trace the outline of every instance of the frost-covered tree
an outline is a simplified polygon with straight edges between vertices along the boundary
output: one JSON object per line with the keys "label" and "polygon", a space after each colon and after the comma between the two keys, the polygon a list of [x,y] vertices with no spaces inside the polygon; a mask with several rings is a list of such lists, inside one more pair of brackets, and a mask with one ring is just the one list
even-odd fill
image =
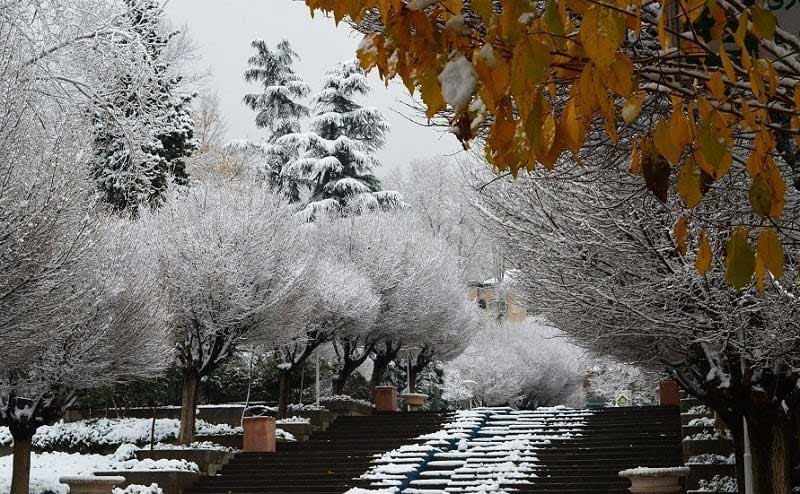
{"label": "frost-covered tree", "polygon": [[448,385],[454,389],[454,396],[461,398],[466,394],[482,405],[501,405],[506,404],[525,409],[532,409],[539,406],[568,405],[576,406],[582,404],[582,389],[587,367],[587,359],[585,353],[573,343],[568,340],[562,332],[533,317],[521,322],[503,321],[488,321],[461,355],[446,365],[445,370],[446,381],[451,373],[455,374],[456,382]]}
{"label": "frost-covered tree", "polygon": [[[8,426],[14,439],[11,493],[28,494],[31,440],[38,427],[59,421],[80,392],[133,379],[151,377],[164,368],[170,356],[163,308],[152,295],[152,282],[137,266],[118,224],[92,213],[87,191],[92,188],[87,176],[74,172],[86,166],[88,134],[82,114],[40,113],[41,107],[22,97],[1,100],[4,117],[0,122],[0,246],[0,426]],[[19,95],[18,78],[0,78],[3,95]]]}
{"label": "frost-covered tree", "polygon": [[192,188],[172,198],[160,211],[145,211],[132,227],[143,248],[143,265],[153,267],[161,296],[165,301],[169,315],[169,324],[177,342],[175,353],[176,364],[183,372],[183,389],[180,440],[185,445],[192,441],[199,381],[221,365],[249,338],[274,345],[280,344],[301,330],[306,307],[287,303],[305,273],[307,261],[299,249],[298,230],[287,202],[266,189],[238,184],[223,186],[205,185]]}
{"label": "frost-covered tree", "polygon": [[259,83],[262,87],[262,92],[245,95],[244,102],[253,111],[257,112],[255,122],[258,127],[266,129],[269,133],[264,148],[264,163],[259,171],[273,189],[282,191],[294,202],[298,202],[300,198],[299,184],[288,175],[283,174],[283,168],[288,162],[297,157],[296,146],[279,143],[279,138],[285,135],[301,132],[301,119],[307,118],[311,110],[301,101],[310,94],[310,88],[294,70],[292,66],[299,57],[292,49],[288,40],[281,40],[273,50],[262,40],[253,40],[251,45],[257,53],[248,59],[249,68],[245,73],[245,81]]}
{"label": "frost-covered tree", "polygon": [[[303,330],[297,337],[278,348],[281,361],[279,367],[280,381],[279,385],[278,418],[287,417],[289,397],[289,383],[297,369],[302,369],[307,360],[321,345],[330,341],[341,333],[356,334],[373,325],[377,317],[380,300],[373,287],[373,282],[359,270],[359,266],[352,263],[342,262],[330,256],[317,253],[302,281],[302,286],[295,292],[296,296],[287,303],[304,307],[306,316],[302,322]],[[307,244],[320,246],[318,237],[308,235]]]}
{"label": "frost-covered tree", "polygon": [[468,280],[482,281],[491,278],[500,279],[501,256],[496,242],[484,231],[479,218],[470,202],[471,179],[459,163],[446,157],[436,157],[428,159],[412,161],[409,166],[392,172],[384,183],[388,186],[398,191],[413,212],[420,220],[422,226],[428,228],[436,235],[446,241],[459,258],[464,276]]}
{"label": "frost-covered tree", "polygon": [[135,38],[127,43],[132,44],[140,40],[143,44],[142,62],[147,68],[147,76],[143,81],[140,73],[132,73],[129,65],[121,64],[105,76],[112,90],[96,96],[93,115],[95,154],[91,169],[99,194],[111,210],[136,215],[141,205],[157,206],[162,202],[164,194],[172,182],[183,185],[188,182],[185,159],[198,147],[193,137],[194,125],[191,114],[191,95],[180,92],[181,77],[165,52],[171,40],[177,33],[164,33],[164,14],[162,6],[154,0],[124,0],[127,9],[118,22],[120,28],[129,31]]}
{"label": "frost-covered tree", "polygon": [[380,181],[373,173],[379,163],[372,153],[384,144],[389,127],[377,108],[360,106],[353,98],[368,94],[370,88],[365,75],[355,60],[339,64],[327,72],[322,81],[322,87],[313,99],[313,115],[310,122],[310,131],[305,133],[290,133],[276,140],[278,145],[301,149],[299,156],[288,164],[283,173],[307,185],[310,190],[310,198],[302,215],[308,220],[314,220],[322,212],[338,212],[345,208],[359,210],[395,207],[401,203],[397,193],[381,191]]}
{"label": "frost-covered tree", "polygon": [[[797,242],[784,243],[785,252],[775,251],[759,229],[752,234],[740,226],[721,238],[709,233],[710,228],[737,225],[760,225],[763,221],[730,201],[730,194],[739,193],[747,203],[749,186],[742,174],[733,174],[728,191],[707,190],[704,207],[684,226],[696,232],[699,245],[685,245],[686,240],[671,233],[684,211],[681,199],[669,197],[665,206],[659,205],[628,172],[624,150],[605,149],[598,156],[604,166],[565,165],[558,173],[536,173],[512,183],[499,180],[483,189],[478,204],[500,240],[507,243],[512,262],[520,268],[515,293],[533,310],[542,310],[553,324],[598,353],[657,370],[669,370],[691,394],[705,401],[722,416],[736,439],[738,464],[742,466],[743,416],[750,429],[755,484],[767,492],[786,492],[790,469],[798,464],[800,393],[798,367],[800,353]],[[724,252],[753,260],[753,252],[745,241],[751,235],[757,239],[761,254],[784,263],[784,276],[779,280],[755,265],[763,290],[735,290],[725,280]],[[787,185],[781,230],[797,238],[800,195]]]}

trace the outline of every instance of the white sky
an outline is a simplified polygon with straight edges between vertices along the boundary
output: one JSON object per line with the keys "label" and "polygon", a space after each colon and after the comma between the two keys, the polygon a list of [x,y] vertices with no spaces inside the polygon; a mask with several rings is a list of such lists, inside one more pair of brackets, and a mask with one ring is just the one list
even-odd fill
{"label": "white sky", "polygon": [[[301,58],[295,67],[315,91],[324,72],[338,61],[354,58],[361,36],[342,23],[337,28],[332,20],[318,15],[312,19],[304,2],[288,0],[168,0],[167,13],[176,26],[186,26],[200,53],[199,68],[211,70],[210,88],[218,93],[222,111],[228,123],[228,138],[259,139],[264,133],[254,126],[254,113],[243,104],[242,99],[245,92],[255,92],[258,86],[246,84],[243,78],[249,56],[253,53],[250,43],[253,38],[262,38],[272,45],[284,38],[288,39]],[[373,89],[367,100],[362,98],[359,103],[378,107],[391,124],[391,133],[386,146],[376,154],[384,166],[376,172],[384,177],[390,169],[403,166],[413,159],[458,152],[461,148],[455,136],[434,129],[422,127],[397,114],[393,109],[420,120],[400,103],[411,101],[407,91],[399,82],[392,82],[387,89],[374,72],[369,75]]]}

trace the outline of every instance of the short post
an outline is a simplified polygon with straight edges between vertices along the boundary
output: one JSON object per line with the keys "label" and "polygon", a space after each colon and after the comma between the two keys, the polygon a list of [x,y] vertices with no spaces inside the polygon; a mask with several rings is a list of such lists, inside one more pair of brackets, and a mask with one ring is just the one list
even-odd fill
{"label": "short post", "polygon": [[316,399],[315,403],[319,408],[320,402],[320,360],[318,354],[316,358],[315,369],[315,391]]}
{"label": "short post", "polygon": [[674,380],[667,380],[659,382],[659,390],[660,404],[663,406],[680,406],[680,396],[678,383]]}
{"label": "short post", "polygon": [[274,453],[276,450],[276,423],[274,417],[268,417],[259,416],[255,417],[245,417],[243,421],[243,452],[263,452]]}
{"label": "short post", "polygon": [[122,476],[65,476],[59,478],[59,482],[68,485],[70,494],[111,494],[114,487],[121,486],[125,486],[126,478]]}
{"label": "short post", "polygon": [[375,410],[379,412],[394,412],[398,411],[398,396],[397,389],[393,386],[376,386],[374,392]]}

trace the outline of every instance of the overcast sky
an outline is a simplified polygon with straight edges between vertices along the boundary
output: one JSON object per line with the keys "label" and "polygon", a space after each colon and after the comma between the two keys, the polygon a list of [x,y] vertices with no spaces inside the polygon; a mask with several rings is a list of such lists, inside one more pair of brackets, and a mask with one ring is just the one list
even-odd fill
{"label": "overcast sky", "polygon": [[[254,126],[254,113],[242,103],[243,94],[256,91],[256,86],[245,84],[243,77],[247,60],[253,51],[249,44],[252,39],[261,38],[273,46],[282,39],[288,39],[301,58],[295,68],[312,87],[312,91],[318,89],[320,79],[326,70],[339,61],[354,58],[361,36],[342,24],[337,28],[332,20],[318,15],[312,19],[304,2],[289,0],[169,0],[167,11],[173,23],[179,26],[186,25],[199,50],[198,67],[212,71],[208,86],[218,92],[221,108],[227,121],[229,138],[259,139],[265,134]],[[378,107],[392,126],[387,146],[376,154],[384,166],[376,172],[383,177],[390,169],[403,166],[413,159],[458,152],[461,146],[453,135],[418,126],[397,113],[418,118],[403,107],[401,101],[410,101],[407,91],[399,82],[392,82],[387,89],[374,72],[369,77],[373,90],[367,99],[361,98],[360,103]]]}

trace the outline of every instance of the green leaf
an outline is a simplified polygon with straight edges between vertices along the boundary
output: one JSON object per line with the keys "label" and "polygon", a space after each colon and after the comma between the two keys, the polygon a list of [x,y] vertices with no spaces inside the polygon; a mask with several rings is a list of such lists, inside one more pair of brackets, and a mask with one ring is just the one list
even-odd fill
{"label": "green leaf", "polygon": [[748,236],[748,232],[745,228],[737,227],[731,234],[727,245],[726,268],[726,278],[729,284],[735,288],[740,289],[748,285],[751,280],[755,270],[755,255],[753,250],[749,243]]}

